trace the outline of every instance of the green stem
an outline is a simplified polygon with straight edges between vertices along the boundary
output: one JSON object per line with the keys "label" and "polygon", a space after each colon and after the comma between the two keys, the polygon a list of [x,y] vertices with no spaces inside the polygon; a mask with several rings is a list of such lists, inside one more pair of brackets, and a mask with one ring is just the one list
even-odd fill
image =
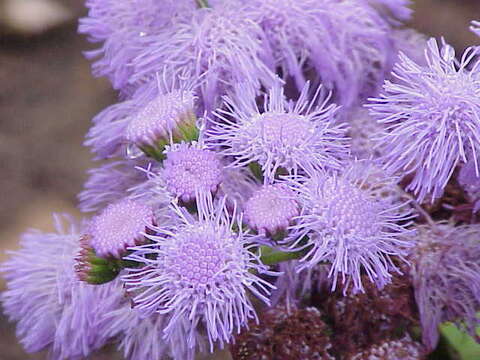
{"label": "green stem", "polygon": [[262,252],[261,260],[263,264],[268,265],[274,265],[286,261],[298,259],[304,255],[304,251],[290,252],[286,252],[271,250],[273,249],[265,246],[261,246]]}
{"label": "green stem", "polygon": [[208,3],[208,0],[196,0],[197,6],[200,8],[208,8],[210,7]]}

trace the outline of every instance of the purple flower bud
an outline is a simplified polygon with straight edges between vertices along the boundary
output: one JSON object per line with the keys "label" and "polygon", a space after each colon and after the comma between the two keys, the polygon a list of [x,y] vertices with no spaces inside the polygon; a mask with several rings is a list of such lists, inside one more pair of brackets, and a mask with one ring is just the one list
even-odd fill
{"label": "purple flower bud", "polygon": [[[218,110],[216,122],[208,134],[213,145],[220,146],[224,155],[236,158],[231,166],[244,166],[256,161],[261,165],[265,177],[269,180],[273,179],[277,170],[282,168],[294,174],[301,170],[308,170],[332,168],[340,168],[341,160],[345,158],[349,151],[345,134],[345,125],[335,123],[336,106],[332,104],[328,105],[329,97],[320,96],[320,87],[310,102],[308,99],[309,83],[303,89],[296,103],[286,100],[283,87],[277,86],[271,88],[264,100],[264,111],[260,111],[256,103],[256,98],[254,89],[247,85],[239,86],[234,97],[225,99],[227,110]],[[314,105],[318,99],[320,105]]]}
{"label": "purple flower bud", "polygon": [[[303,211],[297,219],[298,224],[291,227],[291,236],[295,239],[291,244],[291,248],[296,250],[305,249],[306,253],[300,262],[298,270],[311,268],[322,262],[326,261],[332,264],[329,275],[333,280],[331,288],[335,289],[339,275],[346,290],[351,284],[353,292],[363,291],[361,272],[367,273],[369,279],[380,288],[391,281],[391,271],[400,272],[390,257],[395,256],[403,261],[413,243],[411,236],[413,231],[408,229],[413,216],[410,209],[405,208],[405,204],[391,196],[383,197],[383,193],[394,193],[395,180],[384,175],[371,176],[377,171],[373,164],[364,163],[363,167],[354,162],[340,174],[333,172],[326,173],[320,172],[312,174],[310,178],[292,181],[291,186],[299,192]],[[306,236],[309,240],[304,243]]]}
{"label": "purple flower bud", "polygon": [[480,61],[474,61],[476,50],[472,48],[466,50],[460,62],[456,60],[453,48],[445,43],[439,48],[435,39],[430,39],[425,55],[428,66],[418,65],[405,55],[400,53],[400,62],[395,67],[393,75],[398,82],[386,81],[383,94],[379,98],[371,99],[374,103],[370,104],[371,114],[381,123],[387,126],[385,131],[378,139],[379,146],[382,146],[386,168],[390,171],[405,174],[413,174],[413,178],[407,188],[415,193],[419,201],[423,201],[429,194],[433,199],[440,197],[456,166],[461,161],[465,162],[470,158],[477,159],[480,152],[480,104],[478,100],[480,95]]}
{"label": "purple flower bud", "polygon": [[194,101],[195,97],[192,91],[186,90],[173,90],[170,92],[159,95],[140,109],[138,113],[133,116],[126,128],[125,139],[141,148],[150,147],[156,148],[159,147],[158,152],[163,151],[164,146],[169,142],[172,137],[174,141],[189,140],[196,140],[196,135],[194,139],[185,139],[184,134],[190,132],[196,134],[196,118],[194,110]]}
{"label": "purple flower bud", "polygon": [[251,228],[262,234],[266,233],[272,236],[281,231],[285,231],[292,222],[294,217],[299,215],[299,205],[296,199],[296,194],[285,186],[281,184],[275,184],[273,185],[266,185],[255,192],[249,200],[245,203],[244,210],[245,221]]}
{"label": "purple flower bud", "polygon": [[125,156],[132,145],[143,150],[148,155],[155,157],[160,156],[165,145],[171,141],[190,140],[197,136],[196,119],[194,104],[195,97],[194,92],[196,84],[187,73],[169,73],[168,69],[163,69],[163,73],[159,74],[151,81],[139,87],[130,98],[122,102],[110,106],[98,114],[93,120],[94,124],[87,135],[85,145],[91,146],[93,151],[97,154],[97,158],[108,158],[114,156]]}
{"label": "purple flower bud", "polygon": [[151,208],[140,202],[125,198],[108,206],[99,214],[90,221],[88,228],[88,232],[91,237],[90,244],[93,248],[98,256],[107,258],[110,257],[121,258],[126,252],[127,247],[138,245],[144,242],[144,234],[147,227],[153,225],[153,212]]}
{"label": "purple flower bud", "polygon": [[432,226],[428,225],[418,226],[418,244],[412,255],[412,264],[411,271],[415,293],[415,297],[419,310],[422,327],[422,333],[423,343],[430,349],[434,349],[438,343],[440,323],[447,321],[455,322],[460,328],[467,330],[471,336],[476,337],[476,329],[480,324],[480,319],[477,314],[480,308],[480,224],[456,226],[444,223],[438,223]]}
{"label": "purple flower bud", "polygon": [[182,143],[171,147],[166,151],[166,158],[163,164],[164,168],[161,172],[161,177],[165,184],[166,189],[174,196],[186,203],[195,199],[197,193],[215,193],[222,180],[224,167],[220,158],[217,153],[203,148],[200,146]]}
{"label": "purple flower bud", "polygon": [[153,243],[134,248],[135,252],[126,258],[145,265],[141,269],[129,269],[129,273],[123,277],[128,290],[135,294],[133,301],[137,309],[148,314],[155,312],[170,315],[169,319],[164,331],[166,340],[170,339],[180,326],[187,330],[184,340],[190,348],[195,348],[199,328],[203,328],[207,334],[211,349],[216,341],[220,346],[230,341],[233,333],[238,331],[251,319],[256,319],[255,310],[247,294],[247,290],[266,303],[271,285],[257,276],[258,273],[277,274],[268,271],[254,250],[257,246],[252,243],[256,238],[241,231],[241,220],[234,211],[233,221],[225,205],[225,199],[214,205],[210,196],[205,199],[198,198],[198,220],[175,205],[174,208],[183,223],[175,227],[166,229],[159,228],[159,233],[166,235],[149,236]]}

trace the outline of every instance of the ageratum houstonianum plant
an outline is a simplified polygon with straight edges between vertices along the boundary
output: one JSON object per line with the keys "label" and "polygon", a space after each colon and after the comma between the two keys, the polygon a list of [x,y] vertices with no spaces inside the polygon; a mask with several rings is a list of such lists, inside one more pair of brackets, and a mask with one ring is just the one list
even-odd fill
{"label": "ageratum houstonianum plant", "polygon": [[[90,170],[78,203],[85,219],[56,215],[54,232],[28,231],[0,268],[7,283],[0,299],[6,316],[17,325],[17,336],[27,353],[45,350],[53,360],[89,358],[106,344],[114,344],[127,360],[191,360],[221,350],[235,360],[377,359],[420,360],[432,352],[447,360],[451,352],[438,327],[448,320],[475,337],[480,307],[480,227],[476,213],[480,206],[480,50],[471,46],[459,59],[445,39],[440,43],[403,26],[412,14],[407,0],[87,0],[88,16],[80,20],[79,30],[97,45],[87,52],[95,76],[107,76],[120,98],[97,115],[84,142],[100,163]],[[479,35],[480,21],[472,21],[471,30]]]}

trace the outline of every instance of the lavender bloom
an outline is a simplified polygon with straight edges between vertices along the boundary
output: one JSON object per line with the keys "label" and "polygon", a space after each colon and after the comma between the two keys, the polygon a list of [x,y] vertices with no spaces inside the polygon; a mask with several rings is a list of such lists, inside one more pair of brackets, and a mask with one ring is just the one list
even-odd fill
{"label": "lavender bloom", "polygon": [[314,0],[247,0],[252,18],[261,25],[274,55],[275,64],[283,68],[282,73],[292,75],[296,81],[297,85],[301,90],[305,82],[304,70],[310,66],[315,69],[324,85],[328,88],[334,90],[335,98],[340,104],[350,106],[356,104],[367,96],[374,94],[392,65],[392,51],[390,37],[390,25],[367,2],[360,0],[339,1],[333,0],[318,1]]}
{"label": "lavender bloom", "polygon": [[412,256],[412,274],[416,300],[419,310],[422,327],[422,333],[423,343],[430,349],[434,349],[438,342],[439,336],[438,327],[442,322],[449,321],[455,322],[459,327],[468,331],[471,336],[476,337],[476,329],[480,324],[480,319],[477,313],[480,309],[480,236],[480,225],[472,225],[454,226],[446,223],[438,223],[433,226],[418,226],[418,244]]}
{"label": "lavender bloom", "polygon": [[142,169],[146,174],[148,181],[132,189],[133,197],[145,199],[147,202],[150,195],[155,197],[148,202],[156,203],[155,207],[164,207],[166,202],[175,199],[179,199],[185,203],[195,200],[197,194],[215,194],[223,181],[224,167],[221,157],[216,153],[205,148],[202,140],[199,142],[193,142],[189,144],[184,143],[168,146],[164,152],[166,157],[163,163],[163,167],[149,167]]}
{"label": "lavender bloom", "polygon": [[109,0],[86,0],[86,6],[89,10],[88,17],[80,19],[79,32],[88,35],[89,40],[96,43],[101,42],[101,47],[96,50],[86,52],[86,56],[91,59],[96,59],[93,65],[93,75],[98,76],[107,76],[111,81],[114,89],[119,90],[128,95],[133,89],[129,88],[128,81],[133,73],[131,62],[142,48],[143,38],[149,35],[156,34],[170,27],[177,22],[177,17],[189,17],[196,10],[195,2],[187,0],[166,0],[162,1],[150,0],[131,0],[127,1]]}
{"label": "lavender bloom", "polygon": [[434,199],[440,197],[456,166],[461,161],[466,162],[470,158],[477,159],[480,148],[480,104],[478,100],[480,96],[480,61],[474,61],[475,48],[466,49],[459,64],[455,58],[453,48],[445,44],[439,49],[436,40],[430,39],[425,55],[428,66],[420,66],[403,54],[400,54],[400,62],[395,67],[393,75],[398,82],[386,81],[383,94],[379,98],[371,99],[374,103],[370,104],[371,113],[381,123],[387,125],[387,130],[377,139],[383,149],[386,168],[390,171],[415,175],[406,189],[414,192],[420,202],[429,194]]}
{"label": "lavender bloom", "polygon": [[241,231],[241,219],[235,212],[231,218],[225,205],[225,198],[214,205],[212,197],[198,198],[198,220],[194,218],[176,205],[174,209],[183,222],[172,228],[159,228],[158,232],[165,235],[149,236],[153,243],[132,248],[135,252],[126,258],[146,265],[139,269],[129,269],[129,273],[123,277],[128,290],[135,294],[133,300],[136,308],[147,314],[155,313],[169,315],[169,319],[164,331],[166,340],[171,340],[180,327],[186,330],[184,340],[190,349],[194,349],[197,343],[196,339],[200,328],[205,329],[210,345],[210,351],[216,342],[221,346],[231,340],[231,335],[245,325],[249,319],[256,319],[256,313],[247,295],[247,290],[268,304],[269,289],[272,285],[258,277],[255,273],[264,273],[272,275],[261,262],[255,250],[255,237]]}
{"label": "lavender bloom", "polygon": [[[309,85],[307,82],[296,103],[286,100],[283,87],[277,86],[270,89],[269,93],[265,95],[263,113],[259,110],[256,100],[254,89],[246,85],[237,87],[237,93],[233,98],[225,97],[225,103],[227,110],[217,110],[217,119],[208,134],[210,143],[221,146],[221,153],[235,158],[231,166],[245,166],[252,162],[258,162],[261,166],[267,181],[271,181],[277,171],[282,168],[295,175],[300,170],[310,170],[332,168],[341,168],[341,162],[347,155],[349,151],[345,134],[346,129],[344,124],[336,124],[335,114],[338,108],[333,104],[327,105],[330,97],[321,96],[319,87],[311,101],[308,100]],[[319,105],[313,106],[318,99]]]}
{"label": "lavender bloom", "polygon": [[94,124],[88,133],[85,145],[90,146],[99,158],[107,158],[115,156],[124,156],[129,149],[128,145],[132,145],[145,151],[152,148],[156,151],[157,146],[163,146],[173,138],[177,141],[183,135],[182,131],[196,126],[196,120],[194,104],[196,82],[189,79],[189,75],[185,73],[172,75],[167,75],[168,69],[163,69],[163,73],[137,89],[131,98],[119,103],[110,106],[98,114],[93,120]]}
{"label": "lavender bloom", "polygon": [[245,203],[244,210],[245,222],[253,229],[262,234],[266,234],[273,236],[279,232],[285,231],[292,222],[294,217],[299,215],[299,205],[296,199],[296,194],[292,191],[282,184],[275,184],[273,185],[266,185],[256,191],[249,200]]}
{"label": "lavender bloom", "polygon": [[77,196],[80,202],[79,207],[82,212],[91,212],[100,210],[109,204],[117,201],[127,196],[130,189],[140,184],[146,179],[146,175],[142,172],[135,169],[145,164],[145,162],[143,158],[136,159],[122,160],[106,164],[88,171],[90,176],[84,185],[84,190]]}
{"label": "lavender bloom", "polygon": [[166,150],[166,158],[163,164],[164,168],[161,172],[161,177],[165,184],[166,189],[175,197],[180,199],[184,202],[189,202],[195,199],[197,193],[215,193],[219,185],[222,181],[223,169],[224,167],[220,158],[217,153],[203,148],[202,145],[181,143],[183,144],[174,145]]}
{"label": "lavender bloom", "polygon": [[312,174],[310,178],[291,180],[291,186],[299,192],[303,209],[296,220],[298,224],[291,227],[291,236],[294,240],[288,239],[291,248],[296,250],[305,249],[306,253],[299,264],[298,270],[311,268],[326,260],[332,264],[329,275],[332,279],[332,289],[336,288],[339,275],[346,289],[352,286],[353,292],[363,291],[360,273],[364,272],[380,289],[392,279],[390,272],[399,270],[392,260],[392,255],[404,261],[408,251],[413,244],[411,237],[413,231],[408,229],[413,217],[411,210],[405,207],[405,203],[396,200],[391,196],[383,197],[382,193],[394,193],[395,179],[380,175],[372,176],[378,168],[364,161],[363,166],[353,163],[340,174],[333,172],[326,173],[320,172]]}
{"label": "lavender bloom", "polygon": [[152,227],[154,220],[154,216],[153,209],[146,205],[140,202],[125,198],[108,206],[104,209],[89,222],[87,231],[91,237],[90,244],[93,248],[97,256],[106,258],[110,257],[121,258],[126,252],[127,247],[141,244],[145,242],[144,233],[147,227]]}
{"label": "lavender bloom", "polygon": [[12,321],[17,321],[17,336],[27,352],[36,352],[50,346],[53,359],[67,359],[87,356],[91,351],[104,345],[108,338],[103,331],[105,324],[102,318],[106,298],[111,296],[112,289],[109,285],[99,286],[92,286],[79,281],[74,271],[75,255],[80,249],[78,242],[80,228],[68,218],[62,219],[58,215],[55,219],[56,233],[43,233],[33,230],[25,234],[21,241],[22,249],[10,252],[11,258],[3,264],[1,268],[7,282],[7,290],[2,294],[1,298],[5,312]]}
{"label": "lavender bloom", "polygon": [[174,72],[186,72],[191,73],[197,78],[201,79],[201,98],[204,109],[209,111],[215,108],[218,97],[224,94],[233,85],[241,81],[248,81],[254,84],[260,83],[266,86],[271,86],[275,80],[274,75],[266,64],[272,63],[267,47],[263,46],[264,38],[262,31],[247,15],[242,5],[234,1],[225,0],[213,8],[203,8],[192,13],[188,19],[177,23],[166,31],[152,35],[147,35],[144,39],[142,49],[132,63],[134,67],[134,74],[131,78],[131,83],[137,83],[151,77],[167,65],[172,66]]}

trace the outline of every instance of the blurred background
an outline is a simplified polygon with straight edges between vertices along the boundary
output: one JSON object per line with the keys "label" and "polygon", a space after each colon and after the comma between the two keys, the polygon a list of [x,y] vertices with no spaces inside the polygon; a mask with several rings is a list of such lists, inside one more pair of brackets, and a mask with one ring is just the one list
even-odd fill
{"label": "blurred background", "polygon": [[[76,33],[77,19],[85,13],[81,0],[0,0],[0,263],[6,259],[5,250],[16,248],[19,236],[27,228],[32,227],[51,231],[51,212],[68,212],[79,215],[76,209],[76,195],[81,189],[86,176],[86,170],[93,164],[88,149],[82,147],[83,138],[89,127],[92,116],[115,101],[115,96],[106,79],[96,79],[91,76],[89,62],[82,57],[82,51],[93,48],[84,38]],[[468,31],[469,21],[475,19],[480,20],[480,0],[416,0],[413,5],[415,12],[411,26],[421,32],[434,37],[444,36],[460,53],[467,46],[480,43],[480,39]],[[26,355],[14,337],[14,326],[9,324],[0,311],[0,360],[45,359],[45,354]],[[108,353],[96,355],[90,359],[113,359]],[[4,286],[4,280],[0,278],[0,292]]]}

